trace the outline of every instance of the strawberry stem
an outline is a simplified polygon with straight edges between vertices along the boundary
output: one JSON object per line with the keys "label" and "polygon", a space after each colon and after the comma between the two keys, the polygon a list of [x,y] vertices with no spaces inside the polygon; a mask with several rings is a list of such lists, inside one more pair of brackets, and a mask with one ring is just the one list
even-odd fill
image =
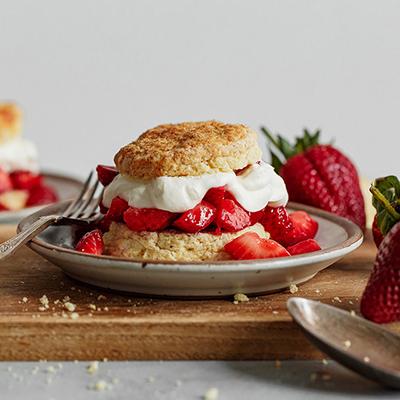
{"label": "strawberry stem", "polygon": [[400,215],[396,210],[391,204],[389,201],[375,186],[371,185],[370,189],[369,189],[372,194],[377,201],[379,201],[389,214],[396,220],[400,220]]}

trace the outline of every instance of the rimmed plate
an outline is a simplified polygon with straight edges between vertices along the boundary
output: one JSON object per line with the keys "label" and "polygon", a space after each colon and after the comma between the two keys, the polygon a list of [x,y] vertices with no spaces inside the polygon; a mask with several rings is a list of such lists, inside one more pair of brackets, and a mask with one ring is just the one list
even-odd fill
{"label": "rimmed plate", "polygon": [[[45,183],[55,189],[61,202],[76,197],[82,189],[82,182],[77,179],[60,174],[46,171],[41,172],[44,179]],[[9,224],[18,223],[22,219],[34,213],[43,208],[43,205],[41,206],[28,207],[17,211],[0,211],[0,224]]]}
{"label": "rimmed plate", "polygon": [[[232,295],[236,293],[257,294],[285,289],[292,283],[297,284],[305,282],[315,276],[318,272],[332,264],[361,245],[363,238],[361,229],[350,221],[327,212],[299,204],[291,203],[289,209],[303,209],[319,222],[319,229],[316,238],[322,247],[322,251],[297,256],[269,259],[241,261],[195,262],[144,262],[108,256],[97,256],[80,253],[73,250],[77,227],[69,226],[54,226],[47,229],[40,235],[29,243],[30,248],[62,269],[67,275],[83,282],[107,288],[147,295],[183,297],[214,297]],[[47,207],[21,221],[17,231],[23,230],[40,216],[50,214],[66,207],[67,201]]]}

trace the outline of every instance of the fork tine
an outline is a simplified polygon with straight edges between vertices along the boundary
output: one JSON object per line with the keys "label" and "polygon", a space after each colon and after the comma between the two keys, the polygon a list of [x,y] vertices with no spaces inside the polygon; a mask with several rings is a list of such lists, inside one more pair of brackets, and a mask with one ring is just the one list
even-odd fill
{"label": "fork tine", "polygon": [[78,208],[69,216],[73,218],[78,218],[85,210],[89,204],[92,200],[99,184],[99,183],[98,179],[91,188],[87,190],[83,197],[82,201]]}
{"label": "fork tine", "polygon": [[87,191],[89,185],[93,175],[93,171],[91,171],[88,177],[85,182],[81,191],[77,198],[73,201],[70,204],[64,212],[63,215],[65,217],[69,217],[79,204]]}
{"label": "fork tine", "polygon": [[103,188],[97,198],[98,199],[93,199],[89,205],[87,206],[82,215],[82,218],[89,218],[94,212],[99,205],[102,200],[104,191],[104,188]]}

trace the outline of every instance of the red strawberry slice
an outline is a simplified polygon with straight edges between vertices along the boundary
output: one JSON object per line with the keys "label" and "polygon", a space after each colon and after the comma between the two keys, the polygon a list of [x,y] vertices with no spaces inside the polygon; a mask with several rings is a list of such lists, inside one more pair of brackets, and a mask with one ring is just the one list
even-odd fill
{"label": "red strawberry slice", "polygon": [[185,232],[192,233],[196,233],[204,229],[210,225],[213,221],[215,217],[216,209],[212,204],[203,201],[197,205],[193,208],[185,212],[172,224],[176,227]]}
{"label": "red strawberry slice", "polygon": [[215,222],[218,228],[222,229],[228,232],[235,232],[243,229],[251,225],[251,219],[248,213],[238,204],[234,201],[229,199],[225,199],[221,201],[220,206],[217,210]]}
{"label": "red strawberry slice", "polygon": [[76,246],[75,249],[80,252],[91,254],[101,255],[104,250],[104,245],[103,241],[102,232],[98,229],[96,229],[86,233],[79,241]]}
{"label": "red strawberry slice", "polygon": [[272,239],[286,246],[291,240],[292,235],[294,228],[293,224],[285,207],[271,207],[267,206],[264,211],[264,215],[260,221],[266,230],[270,235]]}
{"label": "red strawberry slice", "polygon": [[209,189],[204,198],[205,201],[211,204],[216,207],[219,207],[221,202],[224,198],[226,192],[225,187],[221,186],[222,187],[217,187]]}
{"label": "red strawberry slice", "polygon": [[248,213],[250,217],[250,225],[253,225],[261,221],[264,216],[264,209],[256,212],[248,212]]}
{"label": "red strawberry slice", "polygon": [[386,235],[379,247],[373,270],[371,274],[361,300],[360,308],[361,312],[366,318],[378,323],[387,323],[400,320],[400,223],[396,223]]}
{"label": "red strawberry slice", "polygon": [[38,174],[35,174],[29,171],[25,171],[21,170],[22,171],[16,171],[11,173],[10,176],[12,183],[14,189],[29,190],[36,186],[38,186],[42,184],[42,176]]}
{"label": "red strawberry slice", "polygon": [[123,213],[127,210],[129,206],[127,202],[123,198],[117,197],[112,200],[110,207],[107,211],[103,219],[99,222],[99,226],[102,231],[108,231],[112,221],[117,222],[123,222]]}
{"label": "red strawberry slice", "polygon": [[316,251],[321,250],[321,248],[317,242],[313,239],[307,239],[287,248],[288,251],[292,256]]}
{"label": "red strawberry slice", "polygon": [[160,231],[166,228],[174,219],[176,217],[175,214],[168,211],[161,210],[153,208],[140,208],[130,207],[123,213],[123,219],[127,226],[133,231]]}
{"label": "red strawberry slice", "polygon": [[27,202],[27,206],[43,205],[52,203],[57,201],[58,197],[54,190],[50,187],[44,184],[34,187],[30,190],[29,195]]}
{"label": "red strawberry slice", "polygon": [[292,245],[304,240],[314,238],[317,232],[318,228],[318,223],[313,219],[304,211],[296,211],[289,214],[290,219],[293,225],[294,229],[290,234],[287,240],[288,244]]}
{"label": "red strawberry slice", "polygon": [[224,250],[231,255],[232,258],[238,260],[259,259],[281,257],[290,256],[289,252],[282,246],[274,240],[261,238],[259,235],[254,232],[248,232],[241,235],[225,245]]}
{"label": "red strawberry slice", "polygon": [[96,168],[97,173],[99,181],[105,186],[109,185],[113,180],[119,173],[119,172],[116,168],[112,166],[102,165],[98,165]]}
{"label": "red strawberry slice", "polygon": [[13,189],[12,182],[8,173],[1,169],[0,170],[0,193]]}
{"label": "red strawberry slice", "polygon": [[123,216],[124,212],[128,209],[129,206],[127,201],[119,197],[117,197],[112,200],[110,207],[107,212],[106,217],[106,218],[116,222],[119,222],[123,220]]}

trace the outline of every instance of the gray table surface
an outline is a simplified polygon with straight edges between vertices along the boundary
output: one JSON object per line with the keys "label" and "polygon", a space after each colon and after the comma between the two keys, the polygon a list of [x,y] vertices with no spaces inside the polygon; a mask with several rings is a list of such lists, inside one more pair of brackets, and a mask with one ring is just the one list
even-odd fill
{"label": "gray table surface", "polygon": [[[0,399],[58,400],[125,399],[168,399],[179,400],[202,399],[210,388],[218,388],[218,400],[250,399],[277,399],[282,400],[297,399],[372,399],[400,399],[400,392],[386,390],[374,383],[364,379],[330,360],[326,364],[315,361],[283,361],[279,367],[273,362],[214,362],[204,361],[146,362],[100,362],[97,371],[90,373],[87,369],[91,362],[0,362]],[[103,390],[99,390],[102,383],[106,384]]]}

